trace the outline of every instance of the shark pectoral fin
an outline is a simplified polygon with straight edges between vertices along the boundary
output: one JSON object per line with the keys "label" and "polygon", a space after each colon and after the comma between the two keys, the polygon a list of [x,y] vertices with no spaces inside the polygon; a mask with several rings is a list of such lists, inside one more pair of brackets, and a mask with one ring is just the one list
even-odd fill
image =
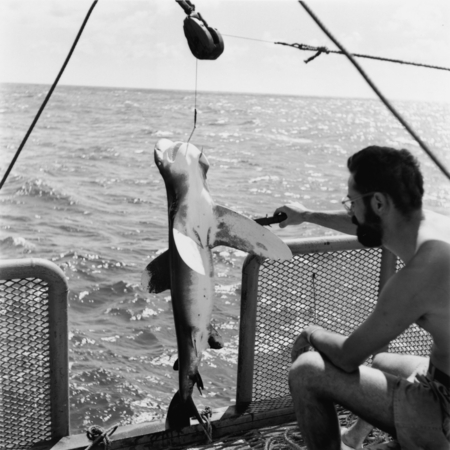
{"label": "shark pectoral fin", "polygon": [[142,289],[151,293],[159,293],[171,288],[170,269],[169,252],[165,251],[149,263],[142,273],[141,280]]}
{"label": "shark pectoral fin", "polygon": [[274,234],[254,221],[223,206],[214,205],[214,214],[218,222],[214,245],[212,246],[224,245],[271,259],[278,260],[288,260],[292,258],[292,253],[288,246],[278,237]]}
{"label": "shark pectoral fin", "polygon": [[194,271],[202,275],[206,275],[206,270],[204,258],[202,254],[201,248],[192,238],[188,236],[185,232],[178,229],[174,226],[173,230],[173,234],[176,247],[179,254],[182,259],[186,265]]}

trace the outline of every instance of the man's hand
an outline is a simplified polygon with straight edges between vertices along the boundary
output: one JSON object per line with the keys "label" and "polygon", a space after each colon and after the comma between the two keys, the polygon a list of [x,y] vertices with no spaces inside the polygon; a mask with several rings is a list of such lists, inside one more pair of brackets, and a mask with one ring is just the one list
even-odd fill
{"label": "man's hand", "polygon": [[317,325],[310,325],[305,328],[296,339],[293,345],[291,352],[291,357],[292,363],[303,353],[309,350],[309,347],[313,346],[311,342],[311,335],[315,332],[319,330],[323,330],[323,328]]}
{"label": "man's hand", "polygon": [[302,354],[309,350],[310,345],[306,337],[305,331],[302,331],[302,332],[296,339],[293,345],[291,352],[291,361],[293,362]]}
{"label": "man's hand", "polygon": [[287,214],[287,219],[279,224],[280,228],[284,228],[289,225],[298,225],[306,221],[306,214],[310,211],[300,203],[289,203],[291,204],[281,206],[275,210],[274,215],[281,212]]}

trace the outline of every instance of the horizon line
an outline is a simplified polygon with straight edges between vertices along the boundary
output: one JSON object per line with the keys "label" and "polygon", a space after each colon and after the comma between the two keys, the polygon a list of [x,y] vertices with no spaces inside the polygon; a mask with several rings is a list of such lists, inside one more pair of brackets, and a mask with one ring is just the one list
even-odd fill
{"label": "horizon line", "polygon": [[[307,98],[328,98],[337,99],[360,100],[371,100],[380,101],[377,96],[369,97],[361,97],[325,95],[315,95],[291,94],[285,93],[263,92],[232,91],[204,90],[198,89],[196,93],[213,94],[249,95],[270,96],[292,97]],[[115,86],[93,85],[58,83],[57,86],[77,88],[115,89],[161,91],[170,91],[190,93],[194,94],[194,90],[170,88],[160,88],[128,86]],[[444,99],[440,100],[411,99],[391,99],[392,101],[401,102],[412,102],[429,103],[446,104],[450,105],[450,101]],[[47,86],[52,86],[52,83],[33,82],[22,82],[0,81],[0,84]]]}

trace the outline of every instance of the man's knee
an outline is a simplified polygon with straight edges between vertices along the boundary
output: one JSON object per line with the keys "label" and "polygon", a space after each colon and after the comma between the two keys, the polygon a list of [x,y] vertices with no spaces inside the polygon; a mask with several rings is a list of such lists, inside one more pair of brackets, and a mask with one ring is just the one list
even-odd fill
{"label": "man's knee", "polygon": [[308,351],[302,354],[295,360],[291,367],[289,374],[289,384],[291,392],[294,390],[305,388],[309,388],[314,382],[317,382],[319,375],[324,371],[325,365],[322,356],[317,352]]}
{"label": "man's knee", "polygon": [[391,367],[391,356],[390,354],[386,352],[382,352],[375,355],[372,362],[372,368],[384,371],[389,368]]}

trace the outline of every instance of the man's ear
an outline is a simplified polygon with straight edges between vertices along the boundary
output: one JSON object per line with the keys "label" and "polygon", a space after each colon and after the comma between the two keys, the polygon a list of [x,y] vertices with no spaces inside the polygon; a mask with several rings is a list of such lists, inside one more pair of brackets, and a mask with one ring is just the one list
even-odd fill
{"label": "man's ear", "polygon": [[373,211],[378,215],[382,215],[388,211],[390,204],[389,198],[384,194],[379,192],[375,192],[372,198],[371,202]]}

